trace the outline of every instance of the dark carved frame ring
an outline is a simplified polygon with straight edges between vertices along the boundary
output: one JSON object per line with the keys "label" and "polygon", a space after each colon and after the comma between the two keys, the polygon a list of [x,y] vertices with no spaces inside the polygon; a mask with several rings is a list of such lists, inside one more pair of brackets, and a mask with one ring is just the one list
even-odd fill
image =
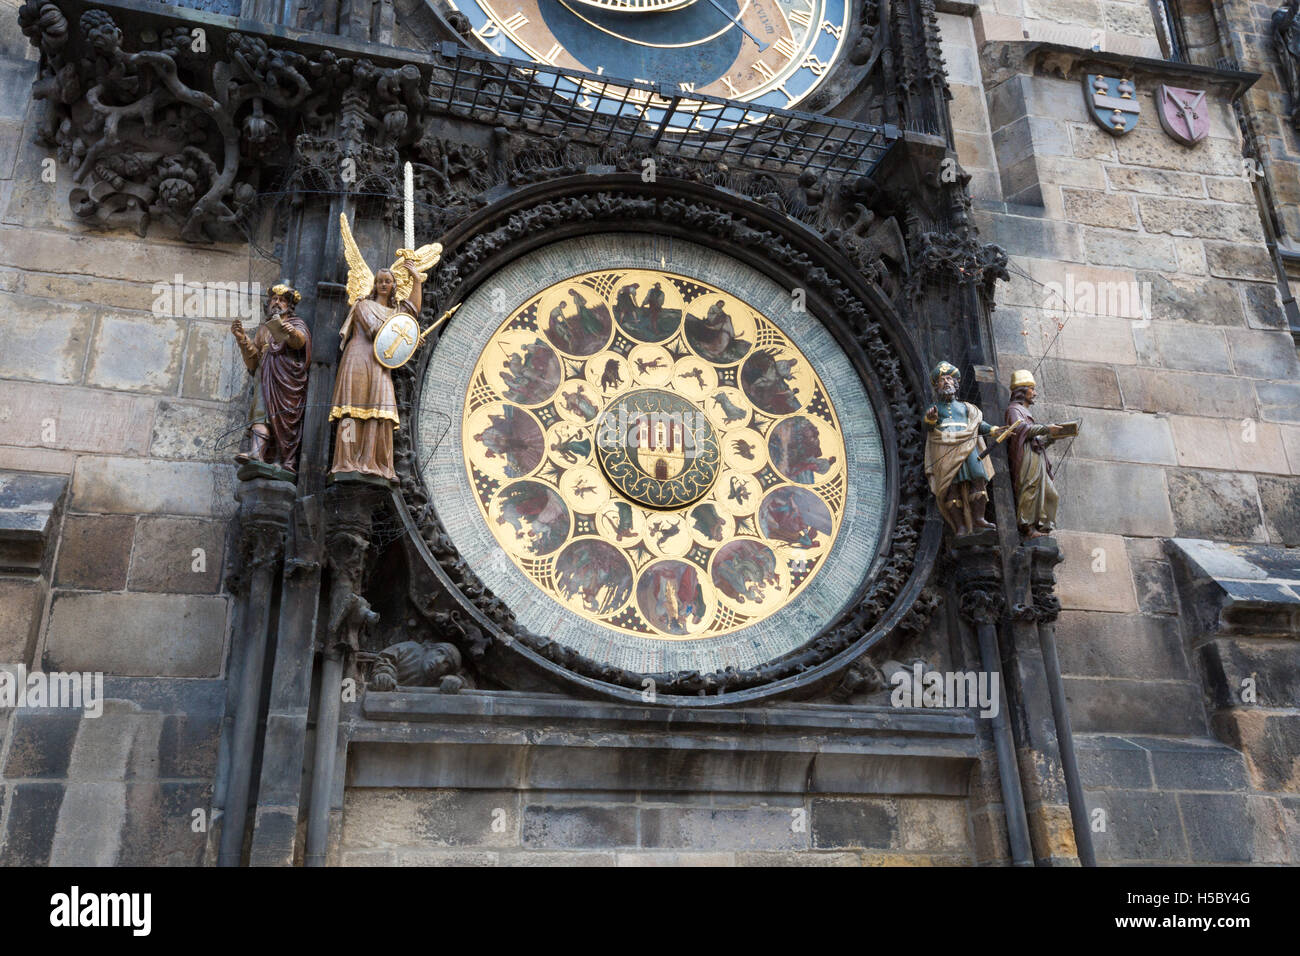
{"label": "dark carved frame ring", "polygon": [[917,425],[923,408],[925,371],[896,311],[884,294],[810,230],[754,202],[694,183],[665,180],[644,184],[636,174],[604,174],[596,192],[590,175],[564,177],[517,190],[459,223],[442,241],[450,251],[429,277],[424,323],[467,295],[512,257],[577,234],[641,231],[712,245],[791,287],[806,288],[809,308],[831,332],[858,372],[878,413],[886,456],[887,485],[894,503],[871,568],[837,617],[799,649],[750,670],[641,674],[596,661],[519,626],[506,604],[486,589],[452,545],[423,484],[411,436],[417,432],[418,391],[433,348],[394,375],[403,420],[413,423],[397,432],[397,468],[401,482],[401,509],[416,565],[423,563],[448,600],[413,582],[411,596],[418,609],[444,626],[456,627],[471,656],[481,660],[506,653],[523,657],[513,665],[545,672],[545,679],[585,694],[670,705],[731,704],[779,695],[808,697],[825,689],[841,670],[887,636],[907,614],[930,575],[940,547],[942,529],[929,511],[923,467],[923,438]]}

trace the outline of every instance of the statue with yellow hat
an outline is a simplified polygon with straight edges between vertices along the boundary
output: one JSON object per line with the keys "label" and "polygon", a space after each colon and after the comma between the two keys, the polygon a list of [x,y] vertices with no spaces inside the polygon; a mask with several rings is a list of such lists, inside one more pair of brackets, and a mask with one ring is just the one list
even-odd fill
{"label": "statue with yellow hat", "polygon": [[1005,429],[997,439],[1008,443],[1008,457],[1016,502],[1017,525],[1027,540],[1045,536],[1054,530],[1059,498],[1050,461],[1046,454],[1046,447],[1058,439],[1078,435],[1079,421],[1056,424],[1037,424],[1028,409],[1036,397],[1037,384],[1031,371],[1022,369],[1013,372],[1011,379],[1011,397],[1005,415]]}

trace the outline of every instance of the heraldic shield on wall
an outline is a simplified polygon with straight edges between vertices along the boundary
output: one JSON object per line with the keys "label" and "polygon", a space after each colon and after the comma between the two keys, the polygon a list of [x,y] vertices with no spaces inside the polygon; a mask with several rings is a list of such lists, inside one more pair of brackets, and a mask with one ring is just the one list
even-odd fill
{"label": "heraldic shield on wall", "polygon": [[1136,89],[1132,79],[1091,73],[1086,73],[1083,78],[1084,98],[1089,115],[1100,127],[1115,136],[1123,136],[1137,128],[1140,114],[1140,103],[1136,96]]}

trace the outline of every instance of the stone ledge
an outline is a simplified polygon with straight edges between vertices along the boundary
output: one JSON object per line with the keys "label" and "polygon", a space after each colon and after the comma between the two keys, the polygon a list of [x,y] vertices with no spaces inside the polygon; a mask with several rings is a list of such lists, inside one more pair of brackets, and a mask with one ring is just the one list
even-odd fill
{"label": "stone ledge", "polygon": [[1240,545],[1193,538],[1174,538],[1169,542],[1184,600],[1196,623],[1198,640],[1218,634],[1230,635],[1271,636],[1295,639],[1300,633],[1300,550],[1258,545]]}
{"label": "stone ledge", "polygon": [[344,721],[349,744],[348,787],[396,787],[711,792],[966,795],[970,771],[979,754],[974,718],[964,711],[924,711],[807,704],[735,709],[673,709],[573,700],[559,696],[487,692],[448,695],[412,690],[365,696]]}
{"label": "stone ledge", "polygon": [[65,476],[6,471],[0,471],[0,572],[40,574],[47,556],[47,548],[69,483]]}

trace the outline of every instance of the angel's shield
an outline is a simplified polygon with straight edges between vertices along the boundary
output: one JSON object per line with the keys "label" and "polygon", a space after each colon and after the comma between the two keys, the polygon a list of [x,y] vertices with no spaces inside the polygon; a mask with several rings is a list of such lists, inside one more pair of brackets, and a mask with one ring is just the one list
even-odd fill
{"label": "angel's shield", "polygon": [[417,321],[407,313],[400,312],[387,319],[374,338],[374,350],[377,360],[387,368],[394,369],[401,367],[411,358],[419,342],[420,330]]}

